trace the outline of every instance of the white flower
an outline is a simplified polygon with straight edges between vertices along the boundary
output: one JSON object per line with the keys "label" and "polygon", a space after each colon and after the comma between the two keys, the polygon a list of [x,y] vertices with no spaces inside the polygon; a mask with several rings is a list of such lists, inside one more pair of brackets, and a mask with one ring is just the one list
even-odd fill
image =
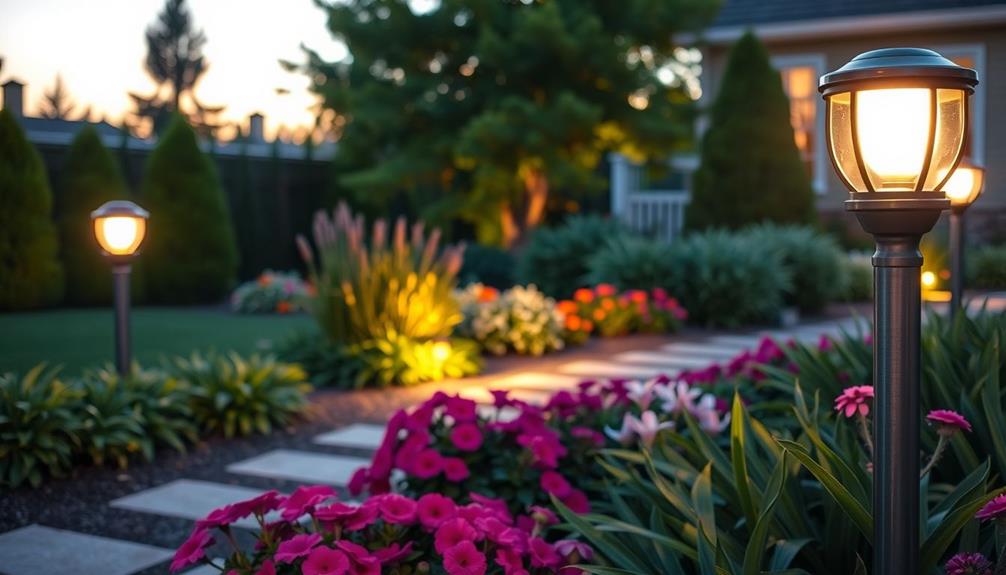
{"label": "white flower", "polygon": [[652,411],[648,410],[643,412],[639,419],[627,413],[624,417],[621,430],[616,430],[606,427],[605,432],[608,436],[624,445],[628,445],[637,436],[646,448],[650,448],[659,432],[665,429],[672,429],[674,425],[673,421],[660,422],[658,416]]}
{"label": "white flower", "polygon": [[701,429],[708,433],[715,434],[722,432],[730,423],[730,413],[721,415],[716,406],[716,397],[710,394],[705,394],[691,412],[698,422]]}
{"label": "white flower", "polygon": [[645,382],[639,381],[628,381],[625,386],[627,390],[627,397],[635,403],[641,410],[648,410],[652,401],[657,383],[655,378]]}
{"label": "white flower", "polygon": [[662,410],[666,413],[673,413],[694,412],[695,406],[695,402],[701,395],[701,391],[691,387],[683,381],[662,386],[656,386],[653,391],[662,402]]}

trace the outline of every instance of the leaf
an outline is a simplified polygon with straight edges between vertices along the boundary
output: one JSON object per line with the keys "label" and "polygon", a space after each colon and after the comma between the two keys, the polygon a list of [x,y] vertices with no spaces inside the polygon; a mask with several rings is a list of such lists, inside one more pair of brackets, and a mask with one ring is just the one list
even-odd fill
{"label": "leaf", "polygon": [[712,463],[708,463],[692,487],[692,496],[693,504],[697,514],[698,525],[701,531],[715,548],[717,542],[717,537],[715,517],[715,511],[712,492],[711,475]]}
{"label": "leaf", "polygon": [[786,476],[786,455],[784,455],[777,464],[765,492],[766,501],[750,535],[744,555],[743,568],[744,575],[759,575],[766,547],[769,527],[773,517],[775,505],[778,501]]}
{"label": "leaf", "polygon": [[950,512],[928,538],[922,543],[920,555],[920,568],[922,573],[930,573],[937,565],[939,560],[956,537],[958,533],[989,500],[1002,493],[1006,493],[1006,487],[967,502],[955,508]]}
{"label": "leaf", "polygon": [[742,509],[749,526],[753,526],[756,519],[756,508],[751,496],[750,483],[746,463],[746,450],[745,445],[746,441],[744,423],[746,416],[739,394],[735,391],[731,413],[731,449],[735,486],[738,492]]}
{"label": "leaf", "polygon": [[798,539],[793,539],[781,540],[776,543],[775,550],[769,564],[769,571],[774,572],[787,569],[794,558],[798,555],[802,548],[813,540],[809,538],[802,538]]}

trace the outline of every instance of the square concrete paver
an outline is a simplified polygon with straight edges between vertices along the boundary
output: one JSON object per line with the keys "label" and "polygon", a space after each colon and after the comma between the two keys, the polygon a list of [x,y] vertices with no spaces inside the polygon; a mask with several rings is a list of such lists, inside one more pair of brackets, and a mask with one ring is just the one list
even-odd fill
{"label": "square concrete paver", "polygon": [[127,575],[170,559],[175,554],[172,550],[141,544],[35,525],[0,534],[0,571],[8,575],[63,575],[70,573],[77,575]]}
{"label": "square concrete paver", "polygon": [[380,446],[385,434],[386,426],[380,425],[357,423],[316,436],[313,441],[317,444],[331,446],[376,450]]}
{"label": "square concrete paver", "polygon": [[[145,513],[195,520],[202,519],[213,510],[222,506],[252,498],[262,493],[263,490],[196,480],[181,479],[114,500],[110,503],[112,507]],[[239,528],[258,529],[258,524],[254,517],[247,517],[235,523]],[[275,518],[267,516],[270,520]]]}
{"label": "square concrete paver", "polygon": [[750,349],[755,350],[763,337],[759,335],[738,336],[732,335],[713,336],[709,341],[715,344],[724,344],[735,345],[741,350]]}
{"label": "square concrete paver", "polygon": [[666,352],[632,351],[618,354],[612,357],[613,361],[635,364],[658,366],[667,368],[688,369],[705,368],[715,361],[707,357],[698,357]]}
{"label": "square concrete paver", "polygon": [[233,473],[296,481],[306,483],[319,483],[344,486],[358,468],[369,464],[369,460],[364,458],[308,452],[295,450],[279,449],[227,466],[227,471]]}
{"label": "square concrete paver", "polygon": [[579,377],[539,372],[520,372],[515,374],[505,375],[490,381],[489,386],[493,389],[527,389],[545,391],[556,391],[574,388],[583,379]]}
{"label": "square concrete paver", "polygon": [[624,364],[612,362],[591,360],[580,360],[561,365],[558,369],[561,373],[578,375],[589,379],[598,378],[648,378],[665,373],[672,375],[668,370],[652,367]]}
{"label": "square concrete paver", "polygon": [[697,358],[707,358],[708,361],[721,361],[730,359],[742,352],[747,346],[740,346],[733,344],[716,344],[710,343],[706,344],[698,343],[673,343],[663,346],[661,349],[674,354],[687,356]]}

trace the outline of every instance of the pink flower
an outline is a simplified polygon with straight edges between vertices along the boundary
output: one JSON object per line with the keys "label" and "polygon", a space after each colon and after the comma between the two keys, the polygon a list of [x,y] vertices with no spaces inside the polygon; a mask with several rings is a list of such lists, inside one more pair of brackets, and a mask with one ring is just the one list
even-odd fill
{"label": "pink flower", "polygon": [[469,422],[475,421],[477,417],[477,413],[476,409],[477,405],[475,401],[458,396],[453,396],[446,399],[446,414],[452,418],[458,423]]}
{"label": "pink flower", "polygon": [[524,568],[521,553],[512,549],[502,548],[498,548],[495,559],[497,563],[504,568],[506,574],[510,575],[518,572]]}
{"label": "pink flower", "polygon": [[587,427],[578,426],[573,428],[569,431],[574,438],[588,440],[597,447],[603,447],[605,443],[604,435],[594,430]]}
{"label": "pink flower", "polygon": [[477,425],[470,423],[466,423],[455,426],[450,435],[450,438],[454,446],[461,451],[466,452],[470,452],[478,450],[482,446],[483,440],[483,436]]}
{"label": "pink flower", "polygon": [[992,575],[993,565],[982,553],[959,553],[953,556],[947,563],[945,567],[946,575]]}
{"label": "pink flower", "polygon": [[627,444],[638,436],[646,448],[650,448],[658,433],[665,429],[671,429],[674,425],[673,421],[660,422],[656,414],[649,410],[642,413],[638,419],[629,413],[624,414],[622,428],[618,431],[606,427],[606,433],[620,443]]}
{"label": "pink flower", "polygon": [[459,482],[468,478],[470,474],[467,465],[461,458],[443,458],[443,470],[447,479],[452,482]]}
{"label": "pink flower", "polygon": [[437,552],[443,554],[450,548],[464,541],[475,541],[478,536],[478,532],[465,520],[460,518],[456,518],[445,522],[436,530],[434,538],[435,539],[434,546]]}
{"label": "pink flower", "polygon": [[211,529],[217,527],[226,527],[251,513],[235,505],[226,505],[212,511],[203,519],[196,521],[196,528]]}
{"label": "pink flower", "polygon": [[446,521],[452,519],[456,516],[457,507],[452,499],[436,493],[430,493],[421,497],[417,502],[418,516],[421,524],[428,529],[433,529],[438,527]]}
{"label": "pink flower", "polygon": [[255,575],[276,575],[275,567],[272,561],[267,558],[263,563],[260,569],[257,571]]}
{"label": "pink flower", "polygon": [[827,352],[831,350],[834,346],[831,338],[826,335],[821,335],[818,344],[818,348],[820,352]]}
{"label": "pink flower", "polygon": [[375,506],[352,506],[340,502],[336,502],[326,507],[316,509],[313,516],[321,522],[342,526],[351,531],[355,531],[365,528],[375,521],[379,512]]}
{"label": "pink flower", "polygon": [[375,556],[371,555],[369,551],[364,547],[346,540],[339,540],[334,543],[340,550],[346,553],[350,560],[349,573],[353,575],[380,575],[380,569],[381,561]]}
{"label": "pink flower", "polygon": [[561,499],[561,502],[577,514],[589,513],[591,509],[589,501],[585,494],[581,490],[573,489],[571,493],[566,497]]}
{"label": "pink flower", "polygon": [[952,410],[932,410],[926,417],[928,421],[936,424],[938,431],[941,435],[952,435],[958,431],[963,431],[972,432],[972,426],[962,414]]}
{"label": "pink flower", "polygon": [[554,471],[545,471],[540,478],[540,486],[542,490],[557,497],[564,497],[568,495],[572,488],[566,479],[560,474]]}
{"label": "pink flower", "polygon": [[327,499],[337,497],[335,490],[332,487],[323,485],[317,485],[313,486],[302,486],[295,490],[286,500],[283,504],[281,516],[284,520],[291,521],[295,520],[307,513],[313,510],[314,507],[322,503]]}
{"label": "pink flower", "polygon": [[558,518],[552,510],[541,506],[531,506],[529,509],[529,513],[536,523],[546,526],[552,525],[558,523]]}
{"label": "pink flower", "polygon": [[484,575],[486,571],[487,563],[485,555],[477,550],[474,544],[470,541],[463,541],[448,549],[444,554],[444,567],[448,575]]}
{"label": "pink flower", "polygon": [[366,467],[361,467],[353,473],[349,481],[347,488],[350,494],[354,496],[361,494],[366,487],[369,480],[369,469]]}
{"label": "pink flower", "polygon": [[188,566],[196,563],[205,557],[205,548],[215,542],[206,529],[197,526],[186,541],[177,549],[170,567],[170,572],[176,572]]}
{"label": "pink flower", "polygon": [[1006,493],[1003,493],[990,500],[983,508],[976,513],[975,518],[982,520],[989,520],[1006,515]]}
{"label": "pink flower", "polygon": [[435,449],[427,448],[417,453],[408,469],[414,475],[422,479],[429,479],[438,475],[442,472],[444,464],[443,458]]}
{"label": "pink flower", "polygon": [[411,553],[413,543],[409,541],[406,545],[401,546],[397,543],[392,543],[389,547],[375,551],[372,555],[383,565],[397,562],[405,558]]}
{"label": "pink flower", "polygon": [[557,567],[561,560],[558,554],[555,550],[552,545],[540,538],[536,537],[530,539],[529,549],[530,548],[531,563],[533,567],[552,568]]}
{"label": "pink flower", "polygon": [[301,557],[308,555],[314,547],[323,540],[320,534],[315,533],[313,534],[303,534],[297,535],[286,541],[280,543],[274,556],[275,561],[281,563],[291,563]]}
{"label": "pink flower", "polygon": [[396,494],[385,494],[380,496],[377,505],[382,517],[387,523],[396,524],[409,524],[415,521],[417,514],[417,505],[415,501],[407,497]]}
{"label": "pink flower", "polygon": [[251,499],[233,504],[236,509],[244,516],[251,515],[263,515],[278,508],[283,503],[284,499],[276,490],[271,490]]}
{"label": "pink flower", "polygon": [[304,562],[301,567],[303,575],[344,575],[348,570],[350,566],[350,562],[346,554],[341,551],[324,547],[317,547],[311,551],[309,556]]}
{"label": "pink flower", "polygon": [[499,517],[506,520],[509,523],[511,519],[506,501],[500,498],[492,498],[473,492],[468,495],[476,506],[480,506],[493,513]]}
{"label": "pink flower", "polygon": [[874,386],[864,385],[862,386],[854,386],[846,388],[835,400],[835,407],[836,411],[843,413],[845,417],[850,418],[858,413],[863,416],[868,416],[870,408],[869,402],[874,398]]}
{"label": "pink flower", "polygon": [[567,451],[559,442],[553,433],[544,433],[526,434],[519,435],[517,439],[519,445],[528,449],[532,454],[534,462],[542,467],[555,469],[558,465],[558,459],[566,455]]}
{"label": "pink flower", "polygon": [[582,561],[590,561],[593,557],[593,550],[589,546],[582,542],[568,539],[557,541],[554,545],[556,552],[568,561],[572,563],[578,563]]}

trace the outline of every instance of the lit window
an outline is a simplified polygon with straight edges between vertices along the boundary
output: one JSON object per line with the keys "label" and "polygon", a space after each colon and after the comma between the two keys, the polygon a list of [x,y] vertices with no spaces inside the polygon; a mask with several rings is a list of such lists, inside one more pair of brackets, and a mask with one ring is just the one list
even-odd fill
{"label": "lit window", "polygon": [[795,141],[810,177],[815,178],[815,163],[817,151],[817,111],[820,98],[817,91],[818,73],[814,66],[784,66],[779,68],[784,89],[790,101],[790,120],[793,128]]}

